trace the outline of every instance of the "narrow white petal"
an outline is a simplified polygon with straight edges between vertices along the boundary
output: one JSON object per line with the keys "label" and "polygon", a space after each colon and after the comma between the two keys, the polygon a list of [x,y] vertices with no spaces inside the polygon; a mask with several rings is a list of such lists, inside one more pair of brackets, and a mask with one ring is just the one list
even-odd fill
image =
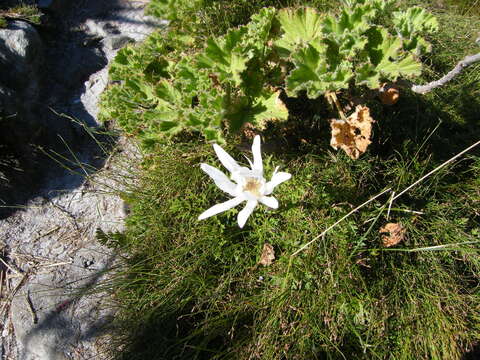
{"label": "narrow white petal", "polygon": [[272,193],[275,187],[291,178],[291,174],[284,172],[276,172],[272,177],[271,181],[267,182],[266,186],[265,195],[268,195]]}
{"label": "narrow white petal", "polygon": [[252,169],[260,172],[260,174],[263,174],[263,166],[261,153],[260,136],[256,135],[253,141],[252,147],[253,159],[253,165]]}
{"label": "narrow white petal", "polygon": [[245,224],[248,218],[252,213],[254,209],[258,203],[256,200],[249,200],[246,205],[239,213],[237,219],[239,227],[242,228]]}
{"label": "narrow white petal", "polygon": [[231,195],[232,196],[236,196],[236,185],[232,182],[230,180],[224,173],[216,168],[211,166],[207,164],[202,163],[200,166],[202,170],[210,176],[214,181],[217,186],[223,191]]}
{"label": "narrow white petal", "polygon": [[217,144],[213,144],[213,146],[218,158],[225,168],[231,172],[234,172],[240,168],[240,167],[236,161],[222,148],[218,145]]}
{"label": "narrow white petal", "polygon": [[278,201],[273,197],[264,196],[259,199],[260,202],[269,207],[275,209],[277,209],[279,205]]}
{"label": "narrow white petal", "polygon": [[245,200],[244,197],[239,196],[222,203],[218,204],[215,205],[202,213],[198,218],[198,220],[202,220],[215,215],[221,212],[227,211],[228,210],[236,206]]}

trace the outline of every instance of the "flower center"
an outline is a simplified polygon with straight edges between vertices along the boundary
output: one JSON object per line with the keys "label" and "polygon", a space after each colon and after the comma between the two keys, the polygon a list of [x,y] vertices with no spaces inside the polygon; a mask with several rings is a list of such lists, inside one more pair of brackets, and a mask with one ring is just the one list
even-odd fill
{"label": "flower center", "polygon": [[262,183],[259,179],[251,177],[247,178],[246,178],[245,184],[243,186],[243,191],[248,192],[254,196],[258,198],[262,196],[261,191],[260,193],[263,184]]}

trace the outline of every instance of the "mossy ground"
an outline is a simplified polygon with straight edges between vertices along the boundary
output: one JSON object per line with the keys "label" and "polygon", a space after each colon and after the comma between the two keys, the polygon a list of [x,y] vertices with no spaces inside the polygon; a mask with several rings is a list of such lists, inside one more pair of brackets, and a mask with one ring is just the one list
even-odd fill
{"label": "mossy ground", "polygon": [[[137,185],[122,193],[131,211],[124,234],[101,234],[101,239],[124,255],[124,263],[108,285],[119,305],[114,357],[123,359],[459,359],[480,341],[480,257],[480,153],[477,149],[432,175],[390,204],[391,192],[379,197],[341,222],[298,254],[294,253],[356,207],[390,187],[396,194],[480,138],[478,64],[451,83],[425,96],[404,92],[396,105],[387,108],[375,99],[368,104],[376,121],[372,146],[359,160],[353,160],[329,147],[329,126],[318,107],[327,106],[323,101],[288,100],[292,118],[285,124],[272,124],[262,135],[267,179],[277,165],[294,176],[273,193],[281,203],[277,211],[269,211],[260,205],[242,230],[236,226],[237,208],[203,221],[196,221],[200,212],[227,198],[198,167],[203,162],[221,168],[211,146],[192,134],[186,134],[151,151],[142,164]],[[478,51],[471,29],[480,27],[478,17],[465,13],[462,7],[432,1],[427,4],[439,15],[440,31],[431,40],[435,51],[424,61],[428,64],[422,81],[434,79],[447,71],[464,56]],[[206,7],[201,14],[202,29],[222,33],[224,27],[244,22],[257,7],[246,1],[216,3],[225,16],[215,23],[220,10]],[[383,248],[379,231],[387,222],[400,223],[406,228],[406,238],[393,248]],[[227,150],[236,160],[248,153],[249,140],[238,136],[229,138]],[[276,260],[269,266],[258,265],[264,243],[274,246]],[[335,7],[333,2],[307,2],[326,11]],[[272,5],[273,1],[263,1],[257,6]]]}

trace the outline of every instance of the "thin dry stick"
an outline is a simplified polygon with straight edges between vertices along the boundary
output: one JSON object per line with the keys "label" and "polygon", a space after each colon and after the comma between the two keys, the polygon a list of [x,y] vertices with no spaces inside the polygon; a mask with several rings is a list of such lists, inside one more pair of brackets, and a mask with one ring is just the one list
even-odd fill
{"label": "thin dry stick", "polygon": [[73,264],[73,262],[58,262],[60,263],[55,263],[42,266],[45,268],[58,266],[69,265]]}
{"label": "thin dry stick", "polygon": [[475,55],[467,56],[462,60],[448,73],[444,76],[438,80],[432,82],[425,85],[412,85],[411,88],[412,91],[420,94],[424,94],[431,91],[435,88],[442,86],[453,79],[457,76],[466,68],[470,66],[475,63],[480,61],[480,53]]}
{"label": "thin dry stick", "polygon": [[390,214],[391,208],[393,201],[393,199],[395,195],[395,191],[393,191],[392,194],[389,204],[387,212],[387,216],[386,217],[387,221],[389,220],[389,216]]}
{"label": "thin dry stick", "polygon": [[389,188],[371,198],[367,201],[357,207],[344,216],[342,218],[326,229],[320,234],[318,235],[309,242],[304,245],[299,249],[296,251],[291,255],[292,257],[296,255],[302,251],[314,242],[323,236],[334,227],[351,215],[371,202],[385,193],[390,191],[392,189],[390,188]]}
{"label": "thin dry stick", "polygon": [[38,323],[38,316],[30,296],[30,291],[27,291],[27,294],[25,294],[25,299],[28,305],[32,318],[33,325]]}
{"label": "thin dry stick", "polygon": [[387,251],[408,252],[412,252],[431,251],[435,251],[452,248],[452,246],[455,250],[454,246],[473,244],[478,244],[480,241],[466,241],[464,242],[432,246],[417,248],[410,249],[392,248],[385,248],[382,250]]}
{"label": "thin dry stick", "polygon": [[59,226],[57,226],[55,227],[43,234],[39,234],[36,238],[33,239],[34,242],[42,238],[47,236],[60,229],[61,227]]}
{"label": "thin dry stick", "polygon": [[398,198],[415,186],[434,173],[438,171],[456,159],[480,144],[480,140],[472,145],[465,149],[442,164],[419,179],[392,198],[392,202]]}
{"label": "thin dry stick", "polygon": [[28,271],[24,273],[22,278],[18,285],[11,291],[4,303],[0,311],[0,315],[1,317],[2,315],[5,320],[6,314],[7,316],[6,311],[7,308],[10,304],[16,294],[22,286],[24,286],[29,276],[29,272]]}
{"label": "thin dry stick", "polygon": [[11,271],[14,273],[18,274],[18,271],[17,271],[13,268],[1,258],[0,257],[0,262]]}
{"label": "thin dry stick", "polygon": [[6,275],[4,270],[0,270],[0,300],[3,296],[3,284],[5,280]]}
{"label": "thin dry stick", "polygon": [[400,209],[396,208],[393,210],[398,211],[400,211],[410,213],[421,215],[425,214],[423,213],[425,212],[411,210],[405,209]]}

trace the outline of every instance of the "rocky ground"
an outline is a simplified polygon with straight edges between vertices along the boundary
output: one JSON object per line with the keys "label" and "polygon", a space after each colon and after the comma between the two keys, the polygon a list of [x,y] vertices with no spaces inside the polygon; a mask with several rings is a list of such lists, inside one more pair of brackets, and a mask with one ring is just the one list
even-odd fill
{"label": "rocky ground", "polygon": [[[108,83],[108,64],[119,48],[130,42],[138,41],[163,24],[142,14],[147,1],[109,0],[38,0],[45,15],[39,27],[20,21],[10,22],[6,29],[0,29],[0,124],[3,128],[0,138],[0,173],[4,175],[0,187],[0,198],[3,202],[0,225],[0,326],[2,341],[0,353],[2,359],[41,360],[70,359],[102,359],[105,355],[102,344],[108,340],[108,326],[113,315],[110,300],[100,293],[92,294],[87,290],[104,276],[104,271],[115,262],[115,255],[99,244],[95,236],[97,229],[105,231],[121,230],[125,213],[123,203],[111,190],[119,185],[114,178],[123,168],[123,159],[135,164],[135,147],[112,135],[92,134],[104,131],[96,121],[98,97]],[[8,119],[20,116],[21,122],[14,129]],[[11,136],[3,130],[12,127]],[[28,136],[22,139],[19,134],[28,132]],[[53,158],[69,168],[64,169]]]}

